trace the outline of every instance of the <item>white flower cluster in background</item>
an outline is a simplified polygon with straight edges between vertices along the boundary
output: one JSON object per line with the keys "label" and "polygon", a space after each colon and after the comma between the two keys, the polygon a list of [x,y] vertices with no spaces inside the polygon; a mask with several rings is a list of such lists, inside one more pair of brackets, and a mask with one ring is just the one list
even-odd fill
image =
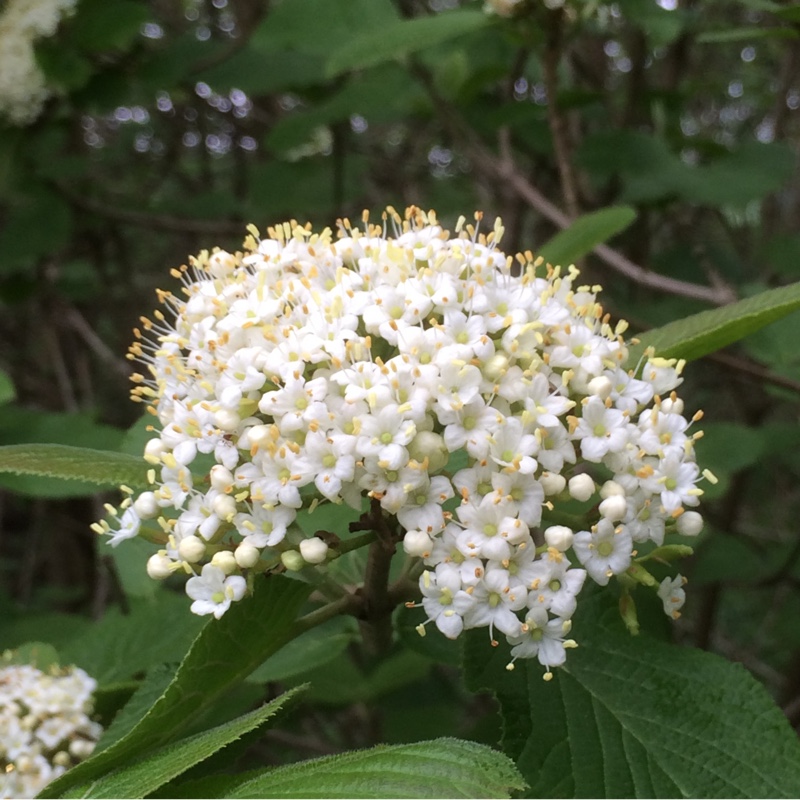
{"label": "white flower cluster in background", "polygon": [[49,783],[62,774],[71,766],[91,755],[103,729],[99,724],[91,720],[92,696],[97,682],[77,667],[45,673],[30,665],[8,665],[0,669],[0,798],[33,798]]}
{"label": "white flower cluster in background", "polygon": [[7,0],[0,12],[0,117],[6,117],[13,125],[26,125],[37,118],[45,101],[51,93],[46,85],[45,78],[35,59],[34,44],[37,39],[53,36],[62,17],[73,13],[77,0]]}
{"label": "white flower cluster in background", "polygon": [[[341,222],[338,236],[287,223],[259,242],[252,233],[243,253],[205,252],[178,272],[185,297],[160,292],[167,313],[158,312],[132,347],[132,357],[146,361],[149,374],[135,376],[134,398],[147,402],[159,428],[145,449],[154,488],[124,502],[115,526],[95,525],[116,544],[139,533],[143,520],[157,520],[165,545],[147,564],[154,579],[185,570],[194,613],[221,615],[246,593],[248,576],[276,565],[320,564],[330,557],[325,541],[304,537],[294,523],[298,509],[343,502],[359,510],[366,495],[404,532],[404,549],[427,567],[419,579],[427,619],[449,638],[479,626],[508,637],[514,658],[536,658],[548,668],[563,663],[578,595],[587,576],[602,586],[629,569],[641,543],[661,545],[668,530],[697,535],[703,523],[697,512],[699,471],[683,403],[674,392],[683,364],[652,358],[642,365],[628,364],[623,322],[612,328],[595,297],[599,287],[579,286],[577,269],[552,267],[528,252],[512,258],[497,249],[501,226],[485,237],[461,220],[452,239],[432,214],[409,208],[404,220],[390,209],[395,235],[367,223],[363,232]],[[587,510],[583,527],[558,524],[562,504],[579,500]],[[676,616],[683,596],[680,577],[660,591],[668,614]]]}

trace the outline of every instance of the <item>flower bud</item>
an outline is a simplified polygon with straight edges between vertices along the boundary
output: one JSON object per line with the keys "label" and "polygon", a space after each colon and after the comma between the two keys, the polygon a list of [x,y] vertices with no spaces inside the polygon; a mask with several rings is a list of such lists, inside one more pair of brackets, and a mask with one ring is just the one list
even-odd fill
{"label": "flower bud", "polygon": [[281,553],[281,561],[288,571],[298,571],[302,569],[306,566],[306,562],[302,556],[301,553],[296,550],[288,550]]}
{"label": "flower bud", "polygon": [[661,412],[666,413],[683,414],[684,410],[684,401],[679,398],[671,399],[673,398],[667,398],[662,401],[661,406]]}
{"label": "flower bud", "polygon": [[550,496],[557,495],[564,491],[567,484],[566,478],[560,474],[548,472],[543,472],[539,480],[544,490],[545,496]]}
{"label": "flower bud", "polygon": [[554,548],[560,552],[564,552],[569,549],[572,545],[574,534],[572,530],[568,527],[559,525],[555,525],[547,528],[544,532],[545,541],[549,547]]}
{"label": "flower bud", "polygon": [[589,500],[595,492],[595,484],[592,477],[585,473],[573,476],[568,483],[570,496],[575,499],[582,502]]}
{"label": "flower bud", "polygon": [[67,767],[71,766],[72,762],[70,756],[68,752],[62,750],[55,753],[52,757],[52,761],[53,765],[63,767]]}
{"label": "flower bud", "polygon": [[602,499],[606,499],[612,496],[625,495],[626,493],[624,488],[620,484],[613,480],[609,480],[604,483],[600,491],[600,495]]}
{"label": "flower bud", "polygon": [[228,409],[223,408],[217,411],[214,415],[214,421],[217,427],[226,432],[234,432],[241,423],[241,419],[237,413]]}
{"label": "flower bud", "polygon": [[237,571],[237,564],[233,553],[228,550],[224,550],[216,552],[210,561],[212,565],[222,570],[226,575],[230,575]]}
{"label": "flower bud", "polygon": [[530,534],[528,525],[523,521],[515,517],[504,517],[501,522],[498,528],[498,535],[504,539],[510,544],[517,545],[525,541],[529,540]]}
{"label": "flower bud", "polygon": [[160,508],[155,495],[151,490],[143,493],[133,502],[133,508],[137,515],[142,519],[152,519],[158,516],[160,512]]}
{"label": "flower bud", "polygon": [[241,542],[233,553],[237,564],[241,568],[252,568],[257,564],[260,558],[260,550],[247,542]]}
{"label": "flower bud", "polygon": [[408,446],[408,452],[411,458],[420,463],[427,457],[429,459],[428,474],[436,473],[446,465],[449,459],[449,452],[446,447],[442,436],[432,431],[419,431]]}
{"label": "flower bud", "polygon": [[232,496],[225,494],[218,494],[211,503],[213,512],[221,519],[229,522],[237,512],[236,500]]}
{"label": "flower bud", "polygon": [[211,487],[219,491],[223,492],[232,487],[235,481],[233,475],[227,468],[220,464],[215,464],[210,471],[210,479]]}
{"label": "flower bud", "polygon": [[676,526],[679,533],[685,536],[696,536],[702,531],[704,522],[702,516],[698,512],[692,511],[687,511],[677,518]]}
{"label": "flower bud", "polygon": [[488,381],[496,382],[506,374],[510,363],[508,356],[501,352],[497,352],[484,363],[482,370],[484,376]]}
{"label": "flower bud", "polygon": [[148,576],[152,579],[157,580],[164,580],[172,574],[174,562],[164,554],[157,553],[153,555],[148,559],[146,568]]}
{"label": "flower bud", "polygon": [[430,537],[426,532],[418,530],[412,530],[405,533],[403,541],[403,546],[404,550],[408,555],[416,557],[427,557],[430,553],[433,543]]}
{"label": "flower bud", "polygon": [[624,496],[616,494],[608,497],[600,503],[598,509],[601,516],[612,522],[622,520],[627,510],[627,502]]}
{"label": "flower bud", "polygon": [[160,457],[166,452],[167,448],[161,440],[160,438],[155,438],[148,441],[145,447],[144,454],[144,458],[148,463],[155,464],[160,464]]}
{"label": "flower bud", "polygon": [[249,429],[247,436],[251,446],[261,446],[267,443],[271,438],[270,426],[264,425],[256,425]]}
{"label": "flower bud", "polygon": [[85,739],[75,739],[69,743],[69,752],[76,760],[83,760],[87,758],[91,755],[95,748],[96,743]]}
{"label": "flower bud", "polygon": [[190,535],[181,540],[178,546],[178,552],[181,558],[189,563],[196,563],[202,560],[206,551],[206,543],[196,536]]}
{"label": "flower bud", "polygon": [[306,562],[312,564],[319,564],[324,562],[327,556],[328,546],[323,540],[317,537],[313,537],[307,539],[301,540],[299,544],[300,553]]}
{"label": "flower bud", "polygon": [[603,400],[609,397],[613,389],[613,385],[610,379],[605,376],[598,376],[589,381],[587,388],[588,388],[590,394],[598,397]]}

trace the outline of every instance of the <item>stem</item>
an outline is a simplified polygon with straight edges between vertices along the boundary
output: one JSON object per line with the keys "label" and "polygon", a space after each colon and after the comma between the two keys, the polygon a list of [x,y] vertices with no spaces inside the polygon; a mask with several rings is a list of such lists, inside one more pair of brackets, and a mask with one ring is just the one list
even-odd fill
{"label": "stem", "polygon": [[378,500],[373,497],[370,510],[358,523],[351,525],[351,529],[362,529],[369,526],[374,533],[373,540],[370,545],[361,596],[363,600],[363,605],[359,620],[363,641],[367,654],[372,657],[378,657],[386,653],[391,647],[392,635],[391,615],[396,603],[389,595],[389,578],[391,563],[399,536],[397,532],[391,528]]}
{"label": "stem", "polygon": [[547,43],[542,60],[544,82],[546,91],[548,122],[551,134],[565,207],[569,217],[576,218],[580,212],[574,172],[570,156],[565,120],[557,104],[558,82],[558,69],[561,59],[562,27],[562,10],[552,13]]}
{"label": "stem", "polygon": [[360,536],[349,540],[341,541],[341,543],[336,546],[337,557],[370,544],[375,540],[375,532],[370,532]]}
{"label": "stem", "polygon": [[291,638],[295,638],[301,634],[339,615],[357,613],[361,604],[359,599],[356,595],[348,594],[301,617],[295,622],[295,632]]}

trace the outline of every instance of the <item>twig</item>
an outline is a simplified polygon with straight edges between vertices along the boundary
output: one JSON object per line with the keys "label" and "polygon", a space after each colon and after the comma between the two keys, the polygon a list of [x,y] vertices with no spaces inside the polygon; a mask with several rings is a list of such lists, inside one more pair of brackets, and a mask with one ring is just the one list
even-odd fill
{"label": "twig", "polygon": [[576,218],[580,212],[574,171],[570,156],[566,124],[557,104],[558,86],[558,68],[561,60],[562,18],[563,11],[559,9],[551,14],[547,40],[542,59],[543,76],[546,93],[547,114],[564,203],[569,217]]}
{"label": "twig", "polygon": [[[500,178],[532,207],[557,227],[564,229],[571,225],[571,218],[541,193],[519,172],[510,150],[501,159],[494,155],[461,119],[454,108],[438,93],[428,72],[418,64],[412,64],[411,71],[420,81],[429,93],[442,122],[460,142],[471,158],[473,164],[486,180],[493,183]],[[715,305],[726,305],[736,300],[735,292],[728,286],[711,287],[679,280],[652,272],[633,262],[617,251],[605,245],[597,245],[593,252],[612,269],[638,285],[669,294],[700,300]]]}
{"label": "twig", "polygon": [[127,378],[131,375],[131,370],[128,362],[121,359],[100,339],[83,315],[75,307],[66,309],[66,317],[68,322],[73,329],[83,340],[88,347],[104,362],[122,377]]}
{"label": "twig", "polygon": [[223,235],[237,235],[244,236],[244,224],[232,221],[189,219],[165,214],[137,211],[115,207],[108,203],[95,202],[79,196],[65,189],[61,186],[56,186],[57,190],[71,203],[83,210],[108,218],[136,226],[179,233]]}

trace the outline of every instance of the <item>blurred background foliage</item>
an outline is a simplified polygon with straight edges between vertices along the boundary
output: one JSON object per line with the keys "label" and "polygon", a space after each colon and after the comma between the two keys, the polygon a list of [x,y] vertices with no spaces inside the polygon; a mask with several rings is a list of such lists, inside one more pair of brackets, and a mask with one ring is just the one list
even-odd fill
{"label": "blurred background foliage", "polygon": [[[638,330],[800,279],[800,179],[797,156],[800,98],[800,4],[754,0],[549,0],[271,0],[79,0],[75,13],[36,46],[36,59],[53,91],[39,118],[24,127],[3,123],[0,141],[0,443],[53,442],[141,453],[140,408],[125,400],[132,365],[124,358],[132,327],[153,308],[155,286],[173,287],[167,271],[204,247],[237,248],[248,222],[264,228],[291,218],[321,226],[371,210],[375,220],[386,205],[434,207],[446,227],[477,209],[505,220],[504,250],[540,249],[578,215],[612,206],[629,206],[633,222],[606,247],[579,260],[588,282],[603,285],[606,309]],[[680,568],[690,579],[685,613],[671,631],[675,639],[741,662],[766,685],[794,725],[800,727],[800,314],[794,314],[730,349],[689,366],[682,394],[689,410],[706,409],[698,459],[721,479],[707,490],[706,527],[693,558]],[[157,586],[143,574],[147,549],[132,541],[113,553],[88,530],[107,498],[76,482],[4,475],[0,480],[0,646],[42,639],[97,676],[104,685],[100,708],[117,708],[152,664],[180,659],[200,623],[170,587]],[[308,634],[263,667],[219,709],[224,719],[286,686],[312,679],[312,691],[281,731],[270,731],[256,755],[270,763],[386,741],[403,742],[452,733],[494,743],[498,724],[490,698],[470,696],[458,682],[452,643],[431,636],[423,648],[414,630],[418,615],[402,610],[396,651],[378,667],[357,659],[355,628],[341,621]]]}

